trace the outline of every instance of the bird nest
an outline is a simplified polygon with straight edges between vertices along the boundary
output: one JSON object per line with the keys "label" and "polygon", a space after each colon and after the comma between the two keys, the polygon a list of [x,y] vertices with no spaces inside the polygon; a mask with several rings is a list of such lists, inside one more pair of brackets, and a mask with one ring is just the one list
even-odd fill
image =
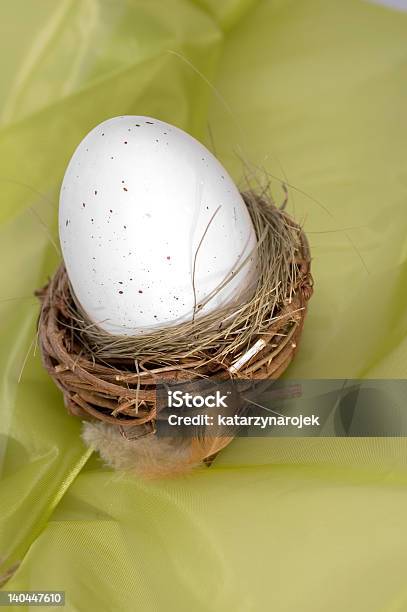
{"label": "bird nest", "polygon": [[[174,384],[213,377],[217,381],[231,379],[276,379],[284,372],[296,353],[312,288],[308,242],[302,228],[281,208],[276,207],[270,198],[249,192],[242,194],[256,230],[259,276],[254,294],[244,303],[207,315],[194,314],[190,321],[134,337],[112,336],[90,321],[75,297],[63,263],[48,284],[36,293],[42,302],[38,330],[43,364],[63,394],[66,407],[71,414],[94,424],[88,431],[87,439],[114,467],[127,467],[128,461],[121,458],[126,444],[132,453],[136,446],[151,458],[155,447],[144,440],[155,437],[157,413],[156,387],[158,383]],[[195,442],[195,448],[175,464],[195,464],[212,456],[231,440],[223,438]],[[120,448],[119,460],[109,456],[112,446]],[[168,452],[163,460],[169,466]],[[173,464],[168,471],[179,471]],[[157,444],[157,456],[162,453]]]}

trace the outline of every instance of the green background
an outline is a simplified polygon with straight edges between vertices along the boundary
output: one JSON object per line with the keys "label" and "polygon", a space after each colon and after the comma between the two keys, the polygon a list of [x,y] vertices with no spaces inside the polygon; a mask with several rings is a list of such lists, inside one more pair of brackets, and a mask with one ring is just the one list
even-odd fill
{"label": "green background", "polygon": [[0,576],[11,576],[3,589],[65,589],[68,611],[273,611],[394,612],[407,610],[407,445],[404,439],[237,439],[212,465],[184,478],[150,483],[110,471],[80,443],[80,422],[66,414],[61,397],[42,369],[34,341],[38,305],[32,294],[51,275],[59,260],[57,230],[58,191],[65,166],[81,138],[100,121],[119,114],[151,115],[181,127],[208,144],[241,185],[245,176],[264,183],[268,176],[276,199],[282,199],[281,179],[290,185],[289,211],[304,224],[311,240],[316,287],[298,356],[288,375],[297,378],[405,378],[407,345],[406,236],[407,14],[358,0],[115,0],[13,0],[0,6],[0,288],[0,396]]}

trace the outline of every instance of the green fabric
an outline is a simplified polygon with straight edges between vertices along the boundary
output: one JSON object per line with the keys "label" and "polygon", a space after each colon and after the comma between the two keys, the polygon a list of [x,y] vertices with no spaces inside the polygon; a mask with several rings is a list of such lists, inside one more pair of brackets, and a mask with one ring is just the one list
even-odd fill
{"label": "green fabric", "polygon": [[261,180],[268,171],[276,199],[284,198],[277,176],[291,184],[289,210],[304,222],[311,241],[316,287],[299,353],[288,374],[293,377],[406,377],[407,178],[405,157],[407,89],[407,14],[359,0],[282,0],[256,1],[172,0],[16,0],[1,3],[0,172],[1,328],[0,509],[0,575],[11,575],[4,589],[65,589],[68,611],[272,611],[393,612],[407,610],[405,571],[407,559],[407,446],[404,439],[304,439],[236,440],[212,465],[185,478],[149,483],[111,472],[80,443],[80,422],[66,414],[61,396],[46,375],[34,350],[38,303],[32,296],[58,263],[56,222],[59,185],[67,162],[80,139],[101,120],[121,114],[147,114],[178,125],[207,143],[238,180],[255,171]]}

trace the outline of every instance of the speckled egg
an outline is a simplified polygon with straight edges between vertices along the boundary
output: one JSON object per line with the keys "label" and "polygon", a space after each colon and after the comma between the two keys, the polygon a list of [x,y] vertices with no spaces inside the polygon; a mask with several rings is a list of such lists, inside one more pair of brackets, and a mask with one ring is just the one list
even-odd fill
{"label": "speckled egg", "polygon": [[136,335],[162,327],[187,321],[246,298],[254,290],[257,274],[256,235],[248,210],[235,184],[218,160],[200,143],[184,131],[157,119],[140,116],[123,116],[107,120],[96,127],[81,142],[71,158],[64,177],[60,196],[59,225],[61,246],[68,275],[77,298],[90,319],[112,335]]}

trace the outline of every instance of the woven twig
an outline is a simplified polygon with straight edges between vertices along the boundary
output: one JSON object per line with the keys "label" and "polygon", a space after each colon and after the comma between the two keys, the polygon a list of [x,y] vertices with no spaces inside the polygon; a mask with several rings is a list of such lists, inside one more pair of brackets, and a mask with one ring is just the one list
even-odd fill
{"label": "woven twig", "polygon": [[[296,270],[293,275],[294,283],[277,304],[273,303],[271,320],[265,332],[264,322],[259,324],[260,334],[254,328],[248,345],[234,354],[229,354],[227,360],[215,361],[200,348],[198,357],[191,356],[180,360],[174,365],[153,363],[151,356],[144,360],[138,356],[137,359],[121,358],[103,359],[89,349],[87,343],[82,341],[83,334],[77,332],[77,321],[73,315],[76,307],[63,263],[48,284],[37,293],[42,303],[39,321],[39,341],[44,366],[63,393],[66,407],[71,414],[86,420],[98,420],[119,427],[124,436],[129,439],[138,438],[155,431],[156,407],[156,381],[173,383],[211,377],[217,380],[232,378],[251,379],[276,379],[284,372],[296,353],[306,313],[307,303],[312,294],[312,279],[310,271],[310,254],[306,236],[298,225],[282,210],[274,208],[275,214],[281,215],[294,231],[297,242],[293,251],[296,259],[289,263]],[[212,444],[210,455],[215,451]],[[218,447],[226,445],[224,440]]]}

